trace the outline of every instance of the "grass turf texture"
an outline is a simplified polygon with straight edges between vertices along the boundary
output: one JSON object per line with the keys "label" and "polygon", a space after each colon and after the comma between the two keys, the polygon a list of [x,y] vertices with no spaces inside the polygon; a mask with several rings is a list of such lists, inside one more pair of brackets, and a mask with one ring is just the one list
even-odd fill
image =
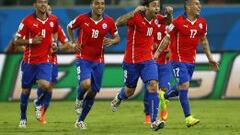
{"label": "grass turf texture", "polygon": [[239,116],[240,109],[240,100],[191,100],[192,113],[202,121],[199,124],[193,127],[189,128],[186,127],[182,111],[178,101],[174,100],[169,103],[169,118],[166,127],[156,132],[152,131],[149,125],[144,125],[143,122],[144,118],[143,107],[143,103],[140,101],[127,101],[122,103],[118,111],[114,113],[111,112],[110,101],[96,101],[90,113],[85,121],[87,123],[88,129],[83,131],[84,130],[74,129],[75,114],[74,109],[74,102],[52,102],[46,116],[48,122],[45,126],[38,123],[34,116],[33,105],[32,101],[29,103],[28,114],[28,123],[26,129],[18,129],[19,119],[19,102],[0,103],[0,135],[7,135],[14,134],[19,135],[23,134],[32,135],[37,135],[41,134],[50,135],[54,134],[59,135],[71,135],[75,134],[88,135],[152,135],[156,134],[176,135],[240,135],[240,114]]}

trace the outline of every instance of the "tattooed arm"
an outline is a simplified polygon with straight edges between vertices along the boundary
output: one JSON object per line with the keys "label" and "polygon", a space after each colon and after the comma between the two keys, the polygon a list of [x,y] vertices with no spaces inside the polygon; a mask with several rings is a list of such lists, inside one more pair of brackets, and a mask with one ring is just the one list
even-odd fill
{"label": "tattooed arm", "polygon": [[145,10],[145,6],[138,6],[135,10],[128,13],[119,17],[116,21],[115,24],[116,22],[116,26],[121,26],[126,25],[127,21],[134,16],[135,13],[140,11],[144,11]]}

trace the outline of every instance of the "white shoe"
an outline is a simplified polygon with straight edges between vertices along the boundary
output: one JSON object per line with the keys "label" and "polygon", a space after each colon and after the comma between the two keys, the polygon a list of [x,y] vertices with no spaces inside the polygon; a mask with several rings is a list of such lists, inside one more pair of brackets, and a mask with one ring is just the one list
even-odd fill
{"label": "white shoe", "polygon": [[152,123],[151,126],[151,127],[154,131],[158,131],[160,129],[164,128],[165,124],[165,121],[156,121]]}
{"label": "white shoe", "polygon": [[43,106],[39,105],[36,105],[37,99],[35,99],[34,102],[35,112],[35,116],[37,120],[40,120],[41,116],[41,107]]}
{"label": "white shoe", "polygon": [[83,100],[80,100],[76,99],[75,104],[75,111],[77,115],[80,115],[82,113],[83,107]]}
{"label": "white shoe", "polygon": [[119,106],[121,102],[122,101],[118,99],[118,94],[117,94],[114,99],[113,99],[111,103],[111,107],[113,112],[117,111],[117,109]]}
{"label": "white shoe", "polygon": [[26,128],[27,123],[25,119],[21,119],[19,124],[19,128]]}
{"label": "white shoe", "polygon": [[78,122],[75,123],[75,128],[80,128],[78,129],[86,130],[87,128],[86,124],[82,121]]}

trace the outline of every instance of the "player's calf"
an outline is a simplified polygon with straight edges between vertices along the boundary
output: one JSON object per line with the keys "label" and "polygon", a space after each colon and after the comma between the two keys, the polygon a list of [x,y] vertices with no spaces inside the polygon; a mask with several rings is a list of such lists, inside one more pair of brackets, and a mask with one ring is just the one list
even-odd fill
{"label": "player's calf", "polygon": [[82,113],[83,107],[83,100],[76,99],[75,104],[75,111],[77,115],[80,115]]}

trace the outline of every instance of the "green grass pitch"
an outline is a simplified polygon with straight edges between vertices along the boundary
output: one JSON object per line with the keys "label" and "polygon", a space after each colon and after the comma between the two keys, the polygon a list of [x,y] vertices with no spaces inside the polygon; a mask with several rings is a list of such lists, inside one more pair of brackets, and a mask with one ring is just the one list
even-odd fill
{"label": "green grass pitch", "polygon": [[29,103],[28,114],[28,124],[26,129],[18,129],[19,117],[19,102],[0,103],[0,135],[9,135],[13,134],[19,135],[23,134],[32,135],[72,135],[76,134],[81,135],[153,135],[157,134],[166,135],[240,135],[240,100],[191,100],[191,110],[194,115],[202,121],[199,124],[190,128],[186,128],[182,111],[178,101],[174,100],[169,103],[169,118],[166,127],[156,132],[151,130],[149,125],[144,125],[143,122],[144,115],[143,110],[143,103],[140,101],[129,101],[123,102],[117,112],[113,113],[110,108],[110,101],[96,101],[93,108],[85,121],[86,121],[88,128],[87,130],[80,130],[74,128],[75,115],[74,110],[74,102],[52,102],[46,116],[48,123],[45,125],[41,125],[35,120],[32,101]]}

